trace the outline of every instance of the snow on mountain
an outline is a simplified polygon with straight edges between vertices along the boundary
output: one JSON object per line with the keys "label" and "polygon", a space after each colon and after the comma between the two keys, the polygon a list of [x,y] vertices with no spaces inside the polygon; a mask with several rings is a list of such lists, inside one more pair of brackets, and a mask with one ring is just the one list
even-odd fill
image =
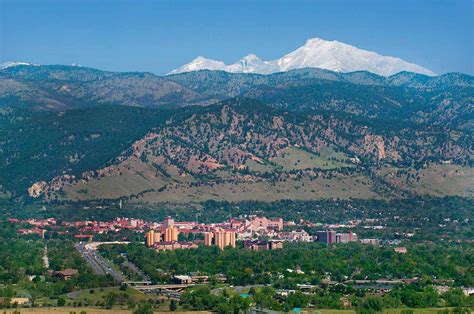
{"label": "snow on mountain", "polygon": [[395,57],[385,56],[336,41],[328,41],[317,38],[313,38],[306,41],[304,45],[289,53],[279,59],[268,61],[263,60],[252,54],[245,57],[233,64],[227,65],[223,62],[199,57],[185,65],[167,74],[174,74],[202,70],[220,70],[233,73],[249,73],[268,74],[304,68],[320,68],[338,72],[368,71],[383,76],[389,76],[404,71],[413,72],[432,76],[437,75],[430,70]]}
{"label": "snow on mountain", "polygon": [[25,62],[5,62],[0,64],[0,69],[5,69],[11,67],[19,66],[20,65],[24,65],[37,66],[39,65],[31,63]]}
{"label": "snow on mountain", "polygon": [[224,71],[226,70],[226,66],[223,62],[205,58],[201,56],[199,56],[188,63],[179,68],[179,71],[178,73],[176,69],[169,74],[179,73],[184,72],[188,72],[197,71],[202,69],[215,70],[220,70]]}
{"label": "snow on mountain", "polygon": [[265,61],[253,54],[249,54],[235,63],[226,67],[225,71],[236,73],[270,73],[276,71],[275,65],[268,61]]}

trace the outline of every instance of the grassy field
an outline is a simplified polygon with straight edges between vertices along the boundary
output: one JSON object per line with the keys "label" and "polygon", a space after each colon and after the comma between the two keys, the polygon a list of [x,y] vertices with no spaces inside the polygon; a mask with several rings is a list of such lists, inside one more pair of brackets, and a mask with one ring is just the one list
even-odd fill
{"label": "grassy field", "polygon": [[270,160],[285,170],[295,170],[312,169],[314,168],[327,170],[328,169],[334,169],[342,167],[349,167],[354,166],[343,161],[348,158],[342,152],[336,152],[332,147],[326,147],[322,149],[319,155],[307,151],[296,147],[290,147],[281,151],[280,155]]}
{"label": "grassy field", "polygon": [[[84,300],[86,299],[93,302],[97,301],[101,301],[105,299],[106,295],[112,292],[118,294],[125,293],[117,287],[106,287],[108,288],[83,290],[74,293],[69,295],[73,297],[68,296],[68,300]],[[132,288],[128,288],[126,292],[130,298],[136,301],[142,301],[152,299],[156,299],[152,297],[154,296],[147,295],[140,292]],[[90,291],[93,290],[93,293]]]}
{"label": "grassy field", "polygon": [[339,198],[343,199],[354,198],[381,198],[381,196],[374,191],[374,182],[368,178],[358,174],[350,176],[339,176],[329,179],[319,178],[312,180],[307,178],[297,179],[290,178],[283,181],[269,182],[271,181],[249,182],[243,182],[238,184],[230,183],[225,183],[210,185],[193,186],[180,184],[168,186],[166,190],[159,192],[146,193],[142,196],[136,199],[136,202],[158,203],[159,202],[198,202],[212,199],[217,200],[237,201],[252,200],[262,200],[273,201],[285,199],[300,200],[309,200],[331,198]]}
{"label": "grassy field", "polygon": [[[383,177],[387,181],[404,189],[416,191],[416,193],[436,196],[455,195],[470,197],[474,196],[474,190],[473,186],[474,178],[474,169],[472,168],[449,164],[432,164],[425,168],[421,169],[417,172],[413,169],[407,174],[403,174],[398,177],[394,175],[398,169],[390,167],[385,168],[380,171],[379,175]],[[410,178],[407,180],[407,175]]]}
{"label": "grassy field", "polygon": [[264,161],[258,162],[254,160],[249,160],[244,164],[248,167],[249,171],[259,173],[270,173],[274,171],[276,167],[276,164],[273,164],[267,161]]}
{"label": "grassy field", "polygon": [[437,196],[450,195],[458,195],[468,197],[474,196],[474,169],[472,168],[453,165],[433,165],[420,171],[420,182],[412,182],[416,191],[422,194],[428,194]]}
{"label": "grassy field", "polygon": [[65,185],[64,190],[68,198],[82,200],[86,199],[107,198],[117,198],[126,195],[139,193],[145,190],[154,189],[159,189],[171,180],[165,178],[150,165],[144,163],[136,159],[132,159],[120,165],[112,166],[113,173],[101,178],[95,178],[87,182],[80,182],[73,185]]}

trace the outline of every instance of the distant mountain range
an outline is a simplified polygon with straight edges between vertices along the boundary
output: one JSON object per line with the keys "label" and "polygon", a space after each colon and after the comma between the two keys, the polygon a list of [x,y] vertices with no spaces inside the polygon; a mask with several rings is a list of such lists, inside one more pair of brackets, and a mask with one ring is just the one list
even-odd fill
{"label": "distant mountain range", "polygon": [[431,76],[405,71],[388,77],[365,71],[344,73],[315,68],[298,69],[266,75],[203,70],[159,77],[150,73],[118,73],[76,66],[34,66],[26,64],[11,64],[0,70],[0,195],[41,197],[47,200],[80,200],[125,198],[138,202],[197,202],[210,199],[237,201],[258,199],[379,198],[401,197],[416,194],[474,196],[473,180],[474,77],[459,73]]}
{"label": "distant mountain range", "polygon": [[407,62],[399,58],[384,56],[343,43],[336,41],[328,41],[318,38],[314,38],[306,41],[304,45],[276,60],[266,61],[261,59],[253,54],[247,55],[233,64],[227,65],[223,62],[210,59],[200,56],[179,68],[172,71],[167,74],[175,74],[203,70],[218,70],[233,73],[247,73],[268,74],[306,68],[319,68],[344,73],[358,71],[366,71],[383,76],[390,76],[404,71],[418,73],[432,76],[436,75],[433,71],[412,63]]}
{"label": "distant mountain range", "polygon": [[13,62],[15,61],[11,62],[0,63],[0,70],[5,69],[11,67],[19,66],[22,65],[33,66],[37,66],[37,65],[32,63],[26,62]]}

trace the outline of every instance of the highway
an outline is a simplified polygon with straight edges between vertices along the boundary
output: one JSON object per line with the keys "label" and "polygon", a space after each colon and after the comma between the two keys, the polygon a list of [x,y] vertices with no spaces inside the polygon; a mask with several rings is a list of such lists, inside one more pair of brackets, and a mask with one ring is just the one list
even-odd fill
{"label": "highway", "polygon": [[[127,261],[128,265],[134,272],[140,276],[141,276],[143,281],[151,281],[151,278],[142,271],[139,267],[129,260],[127,256]],[[125,256],[126,258],[126,255]]]}
{"label": "highway", "polygon": [[155,285],[133,286],[133,288],[146,294],[158,294],[166,296],[175,299],[179,300],[184,290],[189,287],[194,286],[194,284],[163,284],[161,285]]}
{"label": "highway", "polygon": [[87,262],[91,265],[96,274],[102,275],[109,274],[119,283],[127,280],[122,273],[116,271],[93,249],[87,248],[85,244],[79,243],[75,245],[76,248]]}

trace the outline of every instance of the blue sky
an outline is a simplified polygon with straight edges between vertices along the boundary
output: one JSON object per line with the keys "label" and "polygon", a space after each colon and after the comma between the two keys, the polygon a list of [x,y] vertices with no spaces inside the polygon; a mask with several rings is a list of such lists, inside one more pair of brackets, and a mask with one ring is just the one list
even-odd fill
{"label": "blue sky", "polygon": [[0,62],[11,61],[27,61],[42,64],[78,64],[102,69],[120,71],[149,71],[162,75],[200,55],[230,63],[252,52],[264,59],[276,59],[303,44],[306,39],[314,37],[330,40],[336,40],[382,54],[395,56],[428,68],[438,73],[443,73],[455,71],[474,74],[473,53],[473,0],[450,0],[442,1],[429,0],[313,1],[293,0],[281,1],[234,1],[230,0],[210,1],[182,1],[58,0],[0,0]]}

